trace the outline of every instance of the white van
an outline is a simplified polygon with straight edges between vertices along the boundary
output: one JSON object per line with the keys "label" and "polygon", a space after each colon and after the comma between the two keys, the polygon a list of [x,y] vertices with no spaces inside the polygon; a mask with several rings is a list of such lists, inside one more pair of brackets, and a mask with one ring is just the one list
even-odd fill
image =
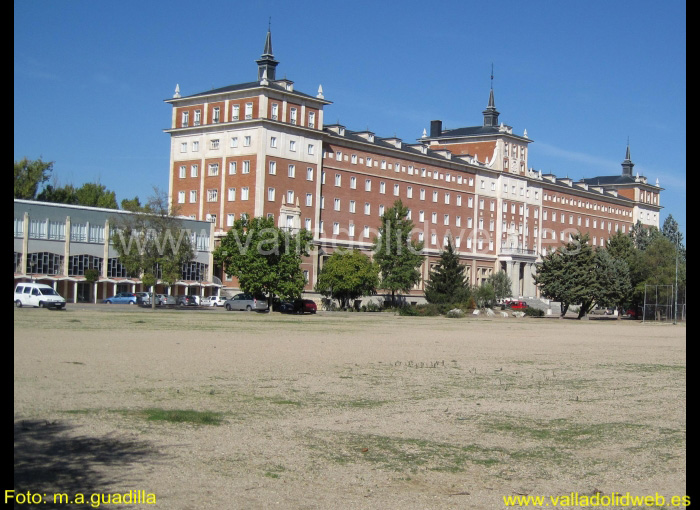
{"label": "white van", "polygon": [[56,292],[51,286],[32,282],[26,282],[17,285],[14,292],[14,303],[19,308],[23,306],[40,307],[63,309],[66,304],[65,299]]}

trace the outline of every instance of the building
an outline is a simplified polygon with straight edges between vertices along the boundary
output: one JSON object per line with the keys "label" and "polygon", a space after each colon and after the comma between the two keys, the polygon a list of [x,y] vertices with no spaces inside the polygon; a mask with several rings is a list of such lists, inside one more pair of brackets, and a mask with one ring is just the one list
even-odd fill
{"label": "building", "polygon": [[[384,211],[399,199],[409,208],[416,239],[424,242],[426,257],[422,270],[423,280],[410,294],[422,296],[424,284],[447,239],[451,237],[472,284],[479,285],[495,271],[505,270],[513,281],[513,296],[536,296],[532,274],[538,261],[578,231],[588,232],[594,245],[601,246],[616,231],[628,232],[636,221],[659,227],[660,186],[648,184],[645,177],[633,176],[629,148],[620,175],[576,181],[532,171],[528,163],[530,139],[525,130],[521,136],[500,121],[492,87],[481,125],[445,130],[439,120],[430,122],[430,132],[409,143],[394,137],[382,137],[370,131],[352,131],[341,124],[324,124],[323,107],[329,104],[320,85],[316,95],[295,91],[292,80],[276,79],[276,67],[269,30],[258,66],[257,80],[181,97],[178,84],[174,97],[164,101],[172,106],[171,128],[165,130],[171,137],[169,199],[182,215],[213,222],[217,239],[243,214],[274,217],[279,227],[306,228],[314,233],[314,252],[302,265],[308,277],[307,291],[311,291],[324,261],[338,246],[355,247],[369,253]],[[235,288],[236,282],[219,273],[226,287]]]}
{"label": "building", "polygon": [[[14,284],[31,280],[49,284],[69,302],[98,302],[119,292],[146,291],[138,275],[129,275],[119,259],[113,244],[114,232],[120,216],[134,214],[127,211],[14,199]],[[211,295],[218,294],[221,284],[219,279],[212,276],[213,260],[211,249],[213,242],[213,230],[210,222],[182,218],[182,227],[189,231],[195,254],[195,259],[182,270],[182,279],[167,290],[160,282],[156,287],[156,293]],[[87,281],[85,274],[90,269],[98,270],[99,278],[94,282]]]}

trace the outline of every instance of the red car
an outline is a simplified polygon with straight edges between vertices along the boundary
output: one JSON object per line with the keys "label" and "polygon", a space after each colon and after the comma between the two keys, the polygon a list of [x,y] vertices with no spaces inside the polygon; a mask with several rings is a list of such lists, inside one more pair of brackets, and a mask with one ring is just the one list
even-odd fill
{"label": "red car", "polygon": [[528,305],[523,301],[512,301],[507,304],[507,307],[512,309],[515,310],[524,310],[528,308]]}

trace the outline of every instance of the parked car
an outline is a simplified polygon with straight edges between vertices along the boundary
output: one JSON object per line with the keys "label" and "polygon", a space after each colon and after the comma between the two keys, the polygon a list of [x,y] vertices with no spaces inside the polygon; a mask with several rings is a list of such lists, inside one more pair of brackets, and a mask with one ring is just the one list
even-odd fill
{"label": "parked car", "polygon": [[643,315],[642,308],[640,307],[636,307],[638,308],[632,308],[627,310],[626,312],[626,316],[630,318],[641,319]]}
{"label": "parked car", "polygon": [[248,294],[241,293],[226,300],[224,305],[227,311],[235,310],[256,311],[268,311],[268,305],[266,297],[261,295],[259,296],[255,296]]}
{"label": "parked car", "polygon": [[[151,297],[152,293],[150,292],[138,292],[136,293],[135,293],[137,300],[137,304],[145,306],[146,305],[150,305],[151,303]],[[158,305],[158,301],[156,298],[156,305]]]}
{"label": "parked car", "polygon": [[177,302],[176,300],[178,306],[199,306],[199,297],[195,295],[182,295],[177,297]]}
{"label": "parked car", "polygon": [[514,310],[524,310],[528,308],[528,306],[526,302],[522,301],[510,301],[506,306],[511,309]]}
{"label": "parked car", "polygon": [[122,292],[116,294],[113,296],[104,300],[103,299],[103,303],[110,304],[128,304],[132,305],[137,303],[137,297],[135,293],[127,292]]}
{"label": "parked car", "polygon": [[227,299],[227,296],[209,296],[202,299],[201,306],[208,306],[215,307],[224,306]]}
{"label": "parked car", "polygon": [[176,306],[177,304],[177,299],[175,296],[162,294],[157,294],[159,301],[157,304],[159,306]]}
{"label": "parked car", "polygon": [[307,299],[298,299],[291,302],[284,302],[280,304],[278,309],[282,313],[287,313],[302,314],[306,313],[315,314],[317,310],[317,306],[315,302],[311,300]]}
{"label": "parked car", "polygon": [[58,309],[64,309],[66,304],[66,300],[50,286],[33,282],[19,283],[14,290],[14,300],[16,307],[20,308],[24,306]]}

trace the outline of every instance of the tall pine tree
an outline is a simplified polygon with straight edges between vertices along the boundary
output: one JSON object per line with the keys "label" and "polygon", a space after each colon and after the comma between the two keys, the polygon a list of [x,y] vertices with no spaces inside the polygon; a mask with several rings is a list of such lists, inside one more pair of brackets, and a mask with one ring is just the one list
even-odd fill
{"label": "tall pine tree", "polygon": [[426,285],[425,294],[426,300],[430,303],[457,303],[466,302],[469,296],[469,285],[464,273],[464,266],[460,263],[452,245],[451,238],[448,238],[448,243],[446,247],[442,252],[440,256],[440,260],[431,272],[429,281]]}

